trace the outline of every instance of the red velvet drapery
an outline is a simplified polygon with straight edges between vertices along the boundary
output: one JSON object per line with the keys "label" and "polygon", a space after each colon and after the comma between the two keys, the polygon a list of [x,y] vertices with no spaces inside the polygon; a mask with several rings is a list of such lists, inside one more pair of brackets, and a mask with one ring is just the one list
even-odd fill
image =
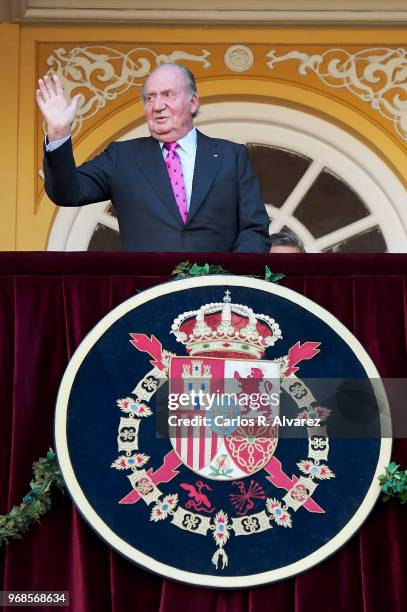
{"label": "red velvet drapery", "polygon": [[[32,462],[53,446],[53,411],[58,385],[69,358],[86,333],[105,313],[138,290],[165,281],[173,267],[182,259],[221,264],[232,273],[263,275],[265,263],[274,271],[288,274],[282,284],[304,294],[329,310],[352,331],[365,347],[383,377],[407,377],[407,255],[208,255],[92,253],[81,254],[23,253],[2,253],[0,257],[0,402],[0,514],[20,502],[30,480]],[[136,567],[109,549],[78,516],[69,499],[56,502],[50,513],[21,541],[13,542],[0,553],[0,590],[70,590],[71,610],[78,612],[94,612],[132,610],[169,612],[187,610],[191,612],[256,611],[291,612],[329,611],[400,612],[407,609],[407,541],[406,508],[397,504],[379,502],[359,533],[334,556],[304,574],[282,582],[251,590],[227,592],[196,588],[164,580]],[[407,440],[395,440],[392,457],[405,467],[407,463]]]}

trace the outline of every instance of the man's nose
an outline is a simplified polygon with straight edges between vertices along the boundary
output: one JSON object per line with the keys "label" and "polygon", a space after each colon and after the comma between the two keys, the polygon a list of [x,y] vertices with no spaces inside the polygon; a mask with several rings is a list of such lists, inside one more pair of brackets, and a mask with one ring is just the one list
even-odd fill
{"label": "man's nose", "polygon": [[159,95],[157,95],[154,100],[154,110],[156,111],[160,111],[164,109],[165,107],[165,101],[163,97]]}

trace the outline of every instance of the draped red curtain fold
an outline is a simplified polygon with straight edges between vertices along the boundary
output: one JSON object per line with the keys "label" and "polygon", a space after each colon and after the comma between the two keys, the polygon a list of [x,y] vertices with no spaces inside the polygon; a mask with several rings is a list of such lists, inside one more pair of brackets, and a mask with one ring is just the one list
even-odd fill
{"label": "draped red curtain fold", "polygon": [[[2,253],[0,257],[0,402],[0,514],[5,513],[21,501],[30,481],[32,462],[53,446],[53,413],[58,386],[68,361],[84,336],[107,312],[139,290],[167,280],[172,269],[182,259],[220,264],[233,273],[263,275],[265,263],[274,271],[287,274],[282,284],[305,295],[330,311],[354,333],[370,355],[383,377],[405,378],[407,374],[407,257],[403,255],[208,255],[150,254],[94,253]],[[70,592],[70,609],[79,612],[129,611],[192,612],[239,612],[248,611],[297,612],[326,611],[401,612],[407,609],[407,533],[405,508],[398,504],[379,501],[360,531],[338,552],[318,566],[297,577],[267,586],[241,591],[219,591],[195,588],[166,580],[140,569],[109,549],[82,520],[67,497],[57,497],[50,513],[20,541],[14,541],[0,552],[0,590],[65,590]],[[399,439],[394,442],[393,458],[403,466],[407,466],[407,440]]]}

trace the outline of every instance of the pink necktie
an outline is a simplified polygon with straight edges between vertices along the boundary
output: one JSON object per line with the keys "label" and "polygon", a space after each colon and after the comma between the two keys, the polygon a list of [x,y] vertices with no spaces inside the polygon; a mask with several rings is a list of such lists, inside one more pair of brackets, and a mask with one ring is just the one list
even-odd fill
{"label": "pink necktie", "polygon": [[165,162],[169,176],[172,188],[181,217],[184,223],[185,223],[187,216],[187,205],[185,185],[180,157],[176,151],[178,144],[177,142],[166,142],[164,145],[168,152]]}

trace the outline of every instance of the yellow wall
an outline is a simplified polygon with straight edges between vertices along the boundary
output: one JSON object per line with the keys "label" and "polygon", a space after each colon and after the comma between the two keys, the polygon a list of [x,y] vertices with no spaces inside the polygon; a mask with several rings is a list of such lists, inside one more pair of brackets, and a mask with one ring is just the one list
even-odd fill
{"label": "yellow wall", "polygon": [[0,28],[0,67],[2,90],[0,97],[1,137],[0,152],[1,200],[0,247],[3,250],[15,250],[16,246],[17,218],[17,161],[18,127],[19,75],[19,41],[20,31],[18,26],[1,24]]}
{"label": "yellow wall", "polygon": [[[352,91],[343,87],[336,88],[326,83],[312,70],[303,75],[299,70],[300,60],[296,57],[276,63],[272,71],[267,65],[267,53],[274,49],[279,57],[292,52],[320,55],[335,48],[344,50],[338,57],[360,53],[374,47],[402,48],[406,37],[406,30],[393,28],[373,29],[346,29],[320,28],[312,29],[196,27],[168,28],[148,27],[48,26],[0,24],[0,71],[3,87],[0,99],[2,130],[0,149],[2,180],[0,250],[44,250],[56,209],[44,194],[42,180],[40,176],[43,127],[34,99],[36,79],[49,69],[49,58],[56,56],[56,49],[64,49],[65,58],[76,48],[105,45],[120,57],[110,61],[119,75],[123,65],[120,56],[136,48],[143,48],[137,56],[153,61],[158,54],[170,55],[176,51],[204,58],[206,49],[209,65],[190,59],[180,60],[191,68],[196,75],[202,101],[237,99],[276,103],[302,109],[340,125],[374,150],[403,182],[407,185],[407,150],[406,141],[391,121]],[[74,140],[76,159],[80,162],[91,156],[109,140],[143,121],[143,109],[139,97],[141,78],[135,78],[133,85],[110,101],[91,117],[86,119]],[[238,73],[229,69],[223,58],[230,45],[245,44],[254,54],[254,63],[247,71]],[[333,59],[336,53],[331,51],[327,59]],[[82,92],[90,99],[89,89]]]}

